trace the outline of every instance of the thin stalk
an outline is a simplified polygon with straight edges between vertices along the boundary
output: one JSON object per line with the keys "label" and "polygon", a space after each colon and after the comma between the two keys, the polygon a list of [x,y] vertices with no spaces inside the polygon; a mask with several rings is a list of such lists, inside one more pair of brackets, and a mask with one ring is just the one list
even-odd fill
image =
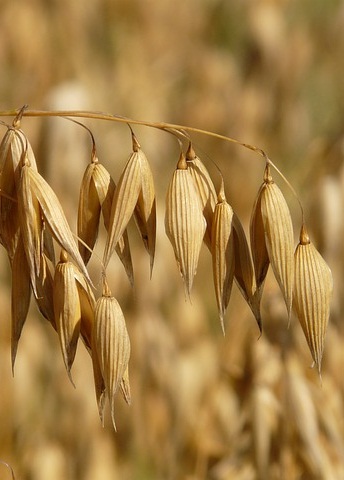
{"label": "thin stalk", "polygon": [[144,120],[130,119],[132,118],[107,113],[90,111],[45,111],[37,110],[22,109],[18,110],[0,111],[0,117],[3,116],[16,117],[20,111],[22,117],[69,117],[93,119],[103,120],[136,125],[140,125],[168,131],[173,134],[173,131],[199,133],[228,142],[236,144],[255,152],[266,158],[265,152],[261,149],[255,146],[245,143],[239,141],[230,137],[198,128],[176,124],[161,122],[153,122]]}

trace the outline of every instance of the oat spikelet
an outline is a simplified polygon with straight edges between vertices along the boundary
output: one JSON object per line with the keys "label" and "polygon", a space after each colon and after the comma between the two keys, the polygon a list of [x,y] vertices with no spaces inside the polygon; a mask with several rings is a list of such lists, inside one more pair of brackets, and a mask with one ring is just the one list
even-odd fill
{"label": "oat spikelet", "polygon": [[79,297],[74,275],[74,269],[72,263],[68,261],[67,253],[62,250],[59,263],[56,265],[53,286],[53,297],[55,320],[61,348],[65,365],[70,379],[73,383],[71,376],[71,368],[75,357],[80,330],[81,312]]}
{"label": "oat spikelet", "polygon": [[24,133],[19,128],[13,127],[9,127],[0,145],[0,241],[6,249],[9,256],[10,261],[12,261],[19,233],[18,192],[21,181],[21,168],[25,162],[29,163],[31,167],[37,170],[36,161],[30,144]]}
{"label": "oat spikelet", "polygon": [[257,294],[255,278],[253,269],[251,256],[244,229],[237,214],[234,212],[232,221],[235,259],[235,270],[234,274],[236,283],[239,289],[254,315],[258,325],[260,332],[262,332],[262,325],[260,311],[260,303]]}
{"label": "oat spikelet", "polygon": [[[97,361],[104,382],[111,409],[111,415],[114,427],[116,430],[115,419],[115,396],[124,378],[126,389],[128,389],[128,377],[126,372],[128,365],[130,354],[130,342],[123,313],[116,299],[112,296],[107,284],[105,279],[102,297],[97,301],[95,309],[95,321],[93,330],[95,351],[93,353],[98,356],[94,360],[97,369]],[[104,391],[98,370],[98,375],[96,383],[96,390],[98,405],[100,405],[100,412],[102,412],[103,406],[102,399]]]}
{"label": "oat spikelet", "polygon": [[14,372],[14,367],[17,350],[18,345],[22,330],[26,320],[30,304],[31,294],[30,274],[28,266],[22,238],[23,237],[19,236],[12,264],[12,285],[11,308],[12,317],[11,330],[11,348],[12,368],[12,372]]}
{"label": "oat spikelet", "polygon": [[168,188],[166,199],[165,229],[168,237],[173,247],[175,256],[184,282],[187,294],[190,295],[194,277],[196,273],[200,251],[206,227],[206,222],[203,215],[201,203],[192,177],[188,170],[187,164],[183,153],[181,153],[177,168],[174,172]]}
{"label": "oat spikelet", "polygon": [[55,319],[53,303],[53,277],[49,267],[49,263],[44,253],[41,258],[39,274],[35,278],[36,293],[34,292],[34,296],[38,307],[40,312],[51,324],[54,329],[57,330]]}
{"label": "oat spikelet", "polygon": [[92,332],[94,321],[94,310],[96,301],[95,300],[93,292],[89,284],[74,264],[73,263],[74,276],[79,298],[80,306],[81,319],[80,326],[80,333],[83,341],[89,353],[91,354],[92,344]]}
{"label": "oat spikelet", "polygon": [[280,189],[273,181],[269,171],[269,166],[267,166],[265,171],[264,182],[261,193],[261,209],[265,235],[266,246],[273,271],[282,292],[288,312],[288,320],[290,321],[292,302],[292,296],[294,277],[294,250],[293,227],[291,218],[288,206]]}
{"label": "oat spikelet", "polygon": [[23,239],[23,243],[27,259],[30,275],[32,287],[36,298],[37,296],[36,278],[39,277],[41,269],[41,259],[43,251],[43,246],[42,242],[43,234],[43,229],[42,216],[39,204],[36,197],[32,193],[30,178],[31,167],[26,163],[22,168],[20,187],[18,191],[18,205],[20,228]]}
{"label": "oat spikelet", "polygon": [[86,266],[87,265],[96,241],[98,234],[101,209],[101,205],[95,185],[93,181],[93,176],[96,164],[94,160],[87,167],[84,174],[81,185],[79,197],[78,215],[77,222],[77,229],[78,237],[83,241],[79,243],[79,251]]}
{"label": "oat spikelet", "polygon": [[226,200],[223,181],[222,182],[217,203],[215,207],[214,218],[212,224],[212,258],[214,285],[220,320],[223,333],[225,333],[224,324],[224,317],[230,298],[234,274],[235,259],[234,254],[234,246],[232,230],[232,226],[233,210]]}
{"label": "oat spikelet", "polygon": [[204,241],[211,252],[211,240],[213,216],[214,211],[217,201],[217,197],[215,188],[208,172],[206,168],[198,156],[196,155],[190,141],[189,147],[186,153],[186,158],[189,171],[193,179],[201,201],[203,212],[207,225],[206,231],[204,237]]}
{"label": "oat spikelet", "polygon": [[264,283],[270,263],[268,252],[266,247],[264,226],[261,207],[261,194],[265,187],[265,182],[261,187],[256,198],[252,212],[250,223],[250,234],[251,250],[255,274],[257,291],[257,295],[260,301],[262,294]]}
{"label": "oat spikelet", "polygon": [[308,234],[304,225],[301,227],[300,241],[295,251],[295,278],[293,306],[301,325],[311,352],[312,357],[317,367],[320,375],[325,338],[330,312],[330,303],[332,295],[333,285],[332,274],[330,269],[323,258],[310,241]]}
{"label": "oat spikelet", "polygon": [[29,178],[29,184],[32,197],[38,201],[43,217],[53,236],[62,249],[66,251],[74,261],[79,269],[90,283],[92,283],[85,265],[78,250],[77,246],[60,203],[55,193],[49,185],[40,174],[33,169],[27,166],[27,174]]}
{"label": "oat spikelet", "polygon": [[[97,161],[93,170],[92,179],[96,188],[100,204],[105,227],[107,232],[109,231],[111,212],[111,208],[116,187],[116,186],[110,174],[102,164]],[[130,282],[132,286],[134,283],[134,275],[131,254],[127,230],[124,230],[123,234],[116,245],[115,250],[124,267]]]}
{"label": "oat spikelet", "polygon": [[150,275],[152,272],[154,262],[156,239],[156,201],[153,177],[147,158],[141,149],[134,134],[133,136],[133,145],[134,151],[137,151],[140,157],[141,179],[141,189],[134,212],[136,223],[140,232],[145,247],[150,257]]}
{"label": "oat spikelet", "polygon": [[[148,236],[146,247],[149,245],[149,251],[151,258],[151,267],[154,256],[155,242],[155,208],[154,191],[151,184],[151,176],[147,160],[144,154],[133,136],[133,152],[130,156],[117,185],[113,199],[110,218],[108,235],[104,253],[103,262],[104,266],[106,267],[115,248],[123,234],[136,208],[136,216],[139,228],[144,227],[144,231],[140,231],[143,236]],[[151,238],[154,233],[154,239]]]}

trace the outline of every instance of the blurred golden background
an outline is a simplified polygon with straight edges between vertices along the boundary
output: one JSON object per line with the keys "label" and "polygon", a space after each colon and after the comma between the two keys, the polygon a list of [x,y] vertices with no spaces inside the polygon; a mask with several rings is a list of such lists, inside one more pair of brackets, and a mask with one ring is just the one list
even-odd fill
{"label": "blurred golden background", "polygon": [[[158,240],[153,278],[149,280],[149,260],[134,228],[130,229],[136,287],[132,290],[117,259],[111,261],[110,286],[125,312],[132,348],[130,367],[132,405],[128,408],[118,395],[115,434],[107,411],[103,429],[97,411],[90,358],[80,342],[72,373],[76,387],[75,391],[65,371],[57,336],[33,304],[19,346],[14,379],[10,369],[10,270],[5,253],[1,252],[0,275],[0,383],[0,459],[13,467],[16,480],[249,480],[344,479],[343,281],[343,221],[344,3],[338,0],[186,0],[182,1],[152,0],[2,0],[0,19],[0,110],[10,110],[28,104],[31,109],[85,109],[113,113],[139,119],[177,123],[214,131],[263,148],[291,182],[302,201],[312,238],[333,271],[335,290],[320,383],[299,324],[294,317],[289,330],[282,297],[271,273],[267,279],[262,304],[264,334],[261,339],[253,316],[235,286],[226,317],[226,337],[222,336],[216,308],[209,253],[204,246],[190,304],[184,297],[184,289],[163,226],[165,191],[180,153],[177,141],[165,133],[144,127],[133,128],[152,166],[158,195]],[[90,141],[83,129],[62,119],[23,118],[22,127],[31,141],[43,173],[57,192],[74,230],[79,186],[90,155]],[[240,147],[199,135],[193,137],[196,150],[218,185],[219,178],[214,161],[224,174],[229,201],[248,230],[251,209],[262,179],[264,164],[260,157]],[[131,149],[130,132],[125,125],[95,121],[84,121],[94,132],[99,158],[117,180]],[[297,239],[301,219],[296,199],[276,173],[275,178],[290,204]],[[10,478],[10,471],[0,462],[0,480]],[[100,264],[94,259],[91,267],[95,279]],[[96,251],[101,255],[101,238]]]}

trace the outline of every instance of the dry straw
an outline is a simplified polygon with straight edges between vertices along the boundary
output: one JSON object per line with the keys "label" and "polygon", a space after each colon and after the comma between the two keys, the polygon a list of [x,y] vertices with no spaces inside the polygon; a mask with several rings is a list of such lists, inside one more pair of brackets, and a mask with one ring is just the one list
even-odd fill
{"label": "dry straw", "polygon": [[[132,151],[116,185],[110,173],[98,160],[94,138],[90,130],[93,145],[91,158],[80,181],[79,202],[77,213],[77,235],[72,232],[57,195],[38,170],[35,156],[28,140],[20,125],[23,116],[60,116],[81,117],[143,125],[167,131],[188,142],[185,155],[182,150],[168,187],[166,197],[165,230],[172,247],[184,283],[186,295],[190,297],[203,242],[211,253],[215,296],[222,328],[232,292],[233,279],[251,309],[262,332],[261,306],[266,276],[270,265],[283,295],[289,321],[293,306],[302,327],[314,361],[320,372],[330,308],[332,278],[329,267],[310,241],[303,222],[299,243],[294,253],[293,225],[287,202],[271,175],[272,168],[279,172],[261,149],[220,135],[190,127],[141,121],[92,112],[27,112],[24,108],[18,112],[0,112],[15,117],[13,124],[8,127],[0,146],[0,241],[7,253],[12,271],[12,369],[15,362],[19,341],[33,297],[40,312],[58,333],[65,366],[70,377],[80,336],[92,358],[96,396],[100,417],[104,421],[105,397],[109,399],[112,421],[115,428],[115,398],[119,389],[128,405],[131,400],[129,373],[130,341],[122,309],[108,286],[105,272],[113,253],[117,253],[132,284],[134,277],[127,226],[134,219],[150,259],[150,271],[152,275],[156,244],[156,200],[153,176],[148,160],[131,129]],[[202,133],[243,146],[265,157],[265,167],[263,181],[253,206],[250,225],[250,246],[247,240],[244,228],[225,195],[225,181],[223,177],[218,196],[209,172],[195,152],[188,134],[193,132]],[[101,217],[105,226],[106,239],[100,271],[103,279],[102,295],[97,299],[92,281],[87,266],[99,237]],[[56,264],[55,249],[60,251],[60,259]],[[264,461],[260,468],[263,472],[267,467]],[[268,445],[260,450],[267,452]]]}

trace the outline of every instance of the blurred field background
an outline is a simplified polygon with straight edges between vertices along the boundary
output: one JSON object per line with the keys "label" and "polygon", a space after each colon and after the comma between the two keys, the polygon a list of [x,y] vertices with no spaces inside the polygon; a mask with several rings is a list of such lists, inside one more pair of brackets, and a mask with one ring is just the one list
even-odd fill
{"label": "blurred field background", "polygon": [[[267,279],[262,304],[264,334],[261,339],[254,318],[234,285],[223,338],[217,315],[209,252],[203,248],[191,302],[185,301],[183,287],[163,225],[165,191],[180,153],[177,141],[165,133],[142,127],[133,128],[152,165],[158,194],[158,242],[153,278],[149,280],[149,260],[133,227],[130,231],[136,285],[133,291],[117,258],[112,259],[109,272],[111,289],[125,312],[132,345],[130,368],[132,405],[127,408],[119,394],[117,404],[117,434],[113,431],[108,412],[102,429],[97,412],[90,357],[80,342],[72,374],[77,388],[72,387],[65,371],[56,333],[38,314],[34,304],[20,341],[13,380],[10,362],[10,270],[5,253],[1,252],[0,273],[0,459],[12,465],[16,480],[297,480],[339,480],[344,478],[344,450],[343,245],[344,3],[338,0],[222,0],[118,0],[14,0],[2,0],[0,18],[0,110],[9,110],[27,104],[33,109],[89,109],[153,121],[167,121],[211,130],[263,148],[288,178],[301,198],[313,240],[334,272],[335,290],[320,382],[300,328],[294,317],[289,329],[281,295],[271,273]],[[91,155],[87,132],[65,120],[28,118],[21,123],[32,144],[42,170],[58,194],[74,229],[80,178]],[[240,147],[197,135],[194,146],[218,186],[219,178],[214,161],[224,174],[229,201],[247,230],[251,209],[262,179],[264,163],[260,157]],[[130,132],[125,125],[85,120],[95,135],[99,158],[117,180],[131,149]],[[301,215],[295,198],[278,176],[274,175],[290,204],[297,239]],[[92,259],[92,277],[99,282],[99,263]],[[0,463],[0,480],[10,479],[10,471]],[[101,256],[102,238],[96,250]]]}

